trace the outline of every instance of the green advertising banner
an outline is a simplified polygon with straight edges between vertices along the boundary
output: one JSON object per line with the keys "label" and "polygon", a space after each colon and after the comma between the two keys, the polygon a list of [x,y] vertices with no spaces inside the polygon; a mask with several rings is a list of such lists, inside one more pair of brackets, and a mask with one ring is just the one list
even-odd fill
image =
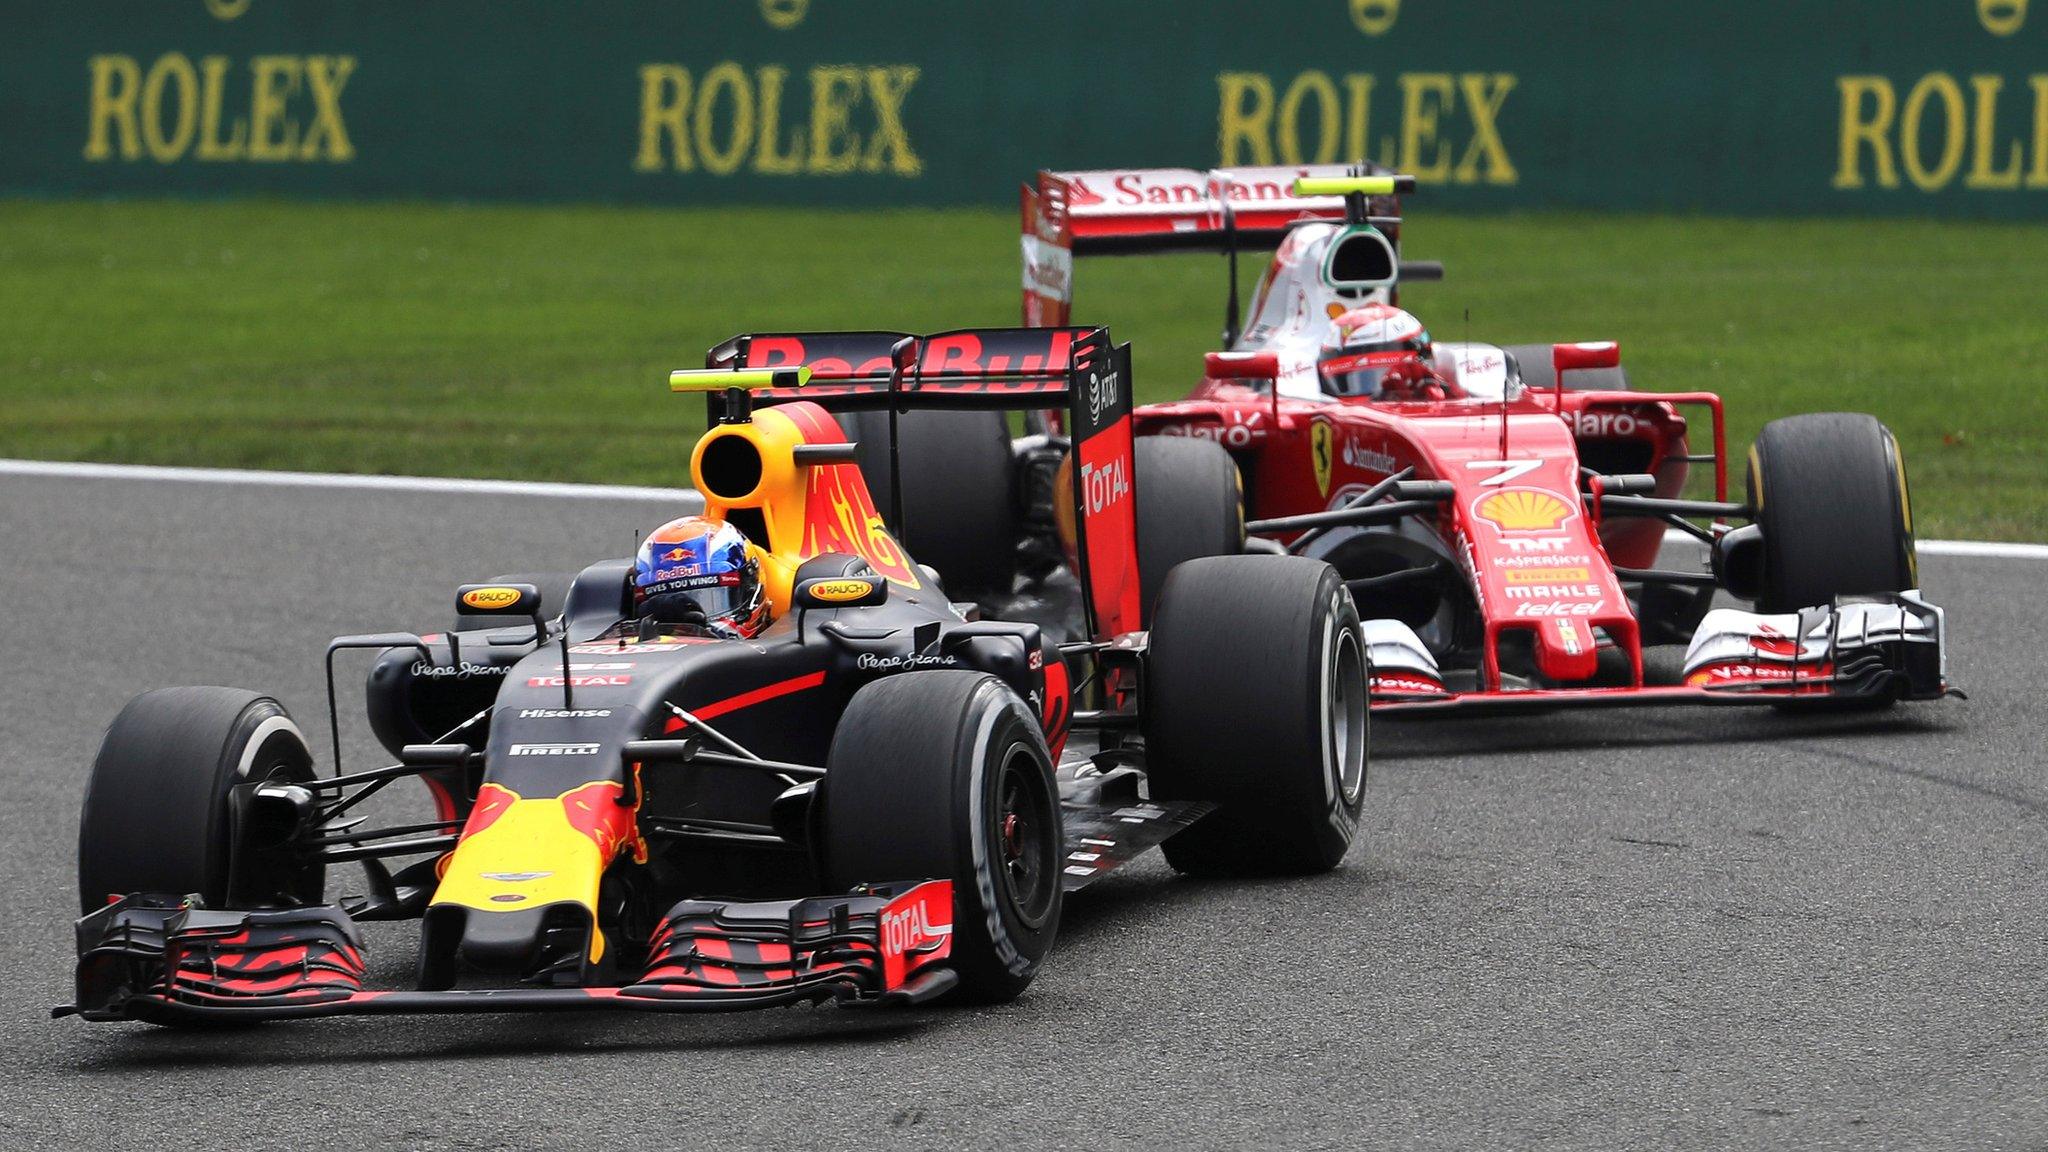
{"label": "green advertising banner", "polygon": [[1615,0],[1321,0],[1263,5],[1051,0],[1019,6],[914,0],[609,0],[89,0],[59,5],[0,0],[0,192],[42,195],[265,194],[635,202],[914,205],[1013,202],[1016,186],[1036,169],[1375,161],[1416,175],[1447,208],[1570,206],[1735,212],[2037,216],[2048,201],[2048,12],[2029,14],[2027,0],[1731,0],[1694,6]]}

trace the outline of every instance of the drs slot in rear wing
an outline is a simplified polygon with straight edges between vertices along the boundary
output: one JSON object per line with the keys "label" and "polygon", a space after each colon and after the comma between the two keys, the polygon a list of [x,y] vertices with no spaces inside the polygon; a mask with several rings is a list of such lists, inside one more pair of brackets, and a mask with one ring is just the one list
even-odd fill
{"label": "drs slot in rear wing", "polygon": [[891,412],[891,473],[921,464],[897,459],[893,415],[915,409],[1064,410],[1073,441],[1074,556],[1091,636],[1105,641],[1140,627],[1140,586],[1137,563],[1130,348],[1113,343],[1106,328],[1061,327],[963,329],[923,336],[892,332],[775,333],[738,335],[709,350],[705,369],[671,373],[671,390],[707,393],[712,424],[749,420],[753,407],[810,401],[829,411],[878,410]]}

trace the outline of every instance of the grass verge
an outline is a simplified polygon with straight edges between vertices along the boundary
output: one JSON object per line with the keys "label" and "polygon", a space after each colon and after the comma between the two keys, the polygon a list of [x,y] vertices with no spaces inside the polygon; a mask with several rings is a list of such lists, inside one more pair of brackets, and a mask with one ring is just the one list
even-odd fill
{"label": "grass verge", "polygon": [[[0,456],[662,484],[682,483],[701,404],[666,394],[664,372],[699,362],[707,345],[746,329],[897,328],[911,331],[1015,322],[1019,279],[1014,214],[991,210],[866,212],[169,201],[67,203],[6,200],[0,216]],[[1471,338],[1507,342],[1618,338],[1638,388],[1717,391],[1727,397],[1736,451],[1766,419],[1805,410],[1863,409],[1890,423],[1904,444],[1923,535],[2048,540],[2048,397],[2036,379],[2048,341],[2048,230],[2026,225],[1897,221],[1777,221],[1573,215],[1437,216],[1417,197],[1406,239],[1410,255],[1447,262],[1447,282],[1413,287],[1403,298],[1444,339]],[[1183,392],[1221,324],[1222,265],[1213,256],[1085,261],[1077,273],[1077,313],[1133,341],[1141,401]]]}

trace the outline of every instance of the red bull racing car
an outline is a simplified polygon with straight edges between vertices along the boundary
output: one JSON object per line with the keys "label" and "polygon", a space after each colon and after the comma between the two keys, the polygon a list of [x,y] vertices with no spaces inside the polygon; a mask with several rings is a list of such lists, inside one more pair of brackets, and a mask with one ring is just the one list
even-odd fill
{"label": "red bull racing car", "polygon": [[[1353,841],[1363,800],[1367,710],[1364,641],[1340,577],[1322,561],[1237,555],[1185,557],[1142,607],[1138,519],[1235,520],[1234,496],[1138,487],[1131,438],[1129,350],[1100,330],[1056,327],[935,334],[843,333],[739,336],[671,386],[707,395],[713,423],[690,460],[708,514],[752,541],[772,624],[737,637],[637,614],[632,562],[599,561],[561,584],[514,576],[458,589],[458,629],[341,636],[327,649],[332,769],[321,771],[302,731],[272,697],[226,688],[173,688],[139,696],[114,720],[92,769],[80,827],[77,997],[60,1014],[173,1024],[342,1014],[567,1009],[705,1010],[831,999],[859,1005],[1016,997],[1037,973],[1057,932],[1064,896],[1158,843],[1183,872],[1234,874],[1334,868]],[[1062,517],[1079,593],[1060,632],[961,602],[888,531],[835,414],[901,413],[1058,407],[1070,434]],[[338,655],[373,651],[367,718],[392,762],[343,769],[333,673]],[[407,988],[369,988],[361,921],[418,920],[416,976]],[[366,799],[408,780],[422,783],[431,808],[398,823],[368,823]],[[366,878],[351,894],[329,872],[352,863]],[[923,466],[897,445],[892,476]]]}
{"label": "red bull racing car", "polygon": [[[1396,304],[1402,279],[1439,279],[1442,266],[1401,260],[1399,197],[1414,181],[1381,170],[1329,168],[1044,172],[1022,191],[1025,322],[1067,324],[1076,256],[1214,250],[1229,257],[1223,351],[1207,355],[1205,376],[1184,401],[1139,407],[1133,422],[1140,438],[1198,439],[1226,448],[1242,481],[1256,546],[1332,563],[1356,597],[1369,639],[1375,709],[1436,710],[1508,705],[1605,705],[1692,701],[1869,706],[1948,695],[1942,611],[1919,594],[1906,473],[1894,438],[1874,417],[1842,413],[1796,416],[1767,424],[1748,453],[1744,497],[1732,500],[1721,400],[1714,394],[1631,392],[1615,343],[1504,346],[1436,341]],[[1238,252],[1272,250],[1241,321],[1237,286]],[[1695,568],[1659,565],[1668,530],[1699,541],[1705,560]],[[1712,486],[1688,499],[1688,478],[1707,468]],[[1717,591],[1752,607],[1714,607]]]}

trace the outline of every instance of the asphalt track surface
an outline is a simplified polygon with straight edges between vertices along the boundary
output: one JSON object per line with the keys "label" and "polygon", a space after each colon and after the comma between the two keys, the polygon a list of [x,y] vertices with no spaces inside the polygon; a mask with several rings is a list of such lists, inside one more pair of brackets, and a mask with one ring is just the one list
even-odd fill
{"label": "asphalt track surface", "polygon": [[[320,655],[331,634],[444,625],[453,584],[506,571],[561,569],[614,554],[679,508],[647,501],[17,476],[0,477],[0,584],[11,608],[0,647],[0,883],[8,925],[0,944],[0,1147],[1034,1147],[2039,1146],[2048,1140],[2048,972],[2039,654],[2047,649],[2037,560],[1926,558],[1926,587],[1952,611],[1954,674],[1972,699],[1900,709],[1880,719],[1792,720],[1763,711],[1678,709],[1375,724],[1366,838],[1336,874],[1292,883],[1199,883],[1177,879],[1154,854],[1072,901],[1053,961],[1023,1000],[1001,1008],[872,1014],[809,1008],[713,1017],[602,1015],[344,1019],[202,1034],[46,1018],[69,995],[76,811],[100,731],[131,694],[166,684],[223,683],[274,691],[311,732],[323,719]],[[401,986],[411,966],[409,929],[381,926],[371,936],[373,970]],[[360,722],[348,750],[358,767],[374,756]]]}

